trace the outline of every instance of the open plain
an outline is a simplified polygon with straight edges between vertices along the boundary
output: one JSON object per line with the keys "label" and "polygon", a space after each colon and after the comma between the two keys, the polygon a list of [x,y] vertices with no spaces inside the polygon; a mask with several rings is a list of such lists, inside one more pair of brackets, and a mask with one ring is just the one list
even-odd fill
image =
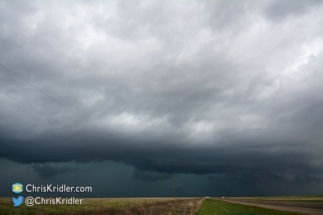
{"label": "open plain", "polygon": [[228,215],[232,214],[237,215],[292,215],[303,214],[318,215],[323,214],[323,196],[300,196],[298,197],[263,197],[225,198],[223,201],[218,198],[165,198],[85,198],[82,204],[78,205],[36,205],[28,208],[24,203],[18,207],[13,207],[10,198],[0,198],[0,215],[89,215],[196,215]]}
{"label": "open plain", "polygon": [[89,198],[85,199],[81,205],[37,205],[30,207],[28,207],[24,204],[18,207],[13,207],[10,198],[0,198],[0,215],[72,215],[140,215],[138,214],[153,215],[164,214],[173,215],[177,214],[188,215],[195,214],[201,206],[203,202],[203,198],[178,198],[174,200],[171,198]]}

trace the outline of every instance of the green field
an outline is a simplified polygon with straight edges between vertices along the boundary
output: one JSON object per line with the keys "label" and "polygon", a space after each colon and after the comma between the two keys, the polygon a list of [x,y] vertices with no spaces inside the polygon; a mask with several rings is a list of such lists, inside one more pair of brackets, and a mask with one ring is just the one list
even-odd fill
{"label": "green field", "polygon": [[207,199],[205,199],[205,200],[197,215],[295,215],[300,213],[297,213],[287,212],[268,209],[262,208],[260,207],[250,206],[232,203],[227,202],[219,200]]}

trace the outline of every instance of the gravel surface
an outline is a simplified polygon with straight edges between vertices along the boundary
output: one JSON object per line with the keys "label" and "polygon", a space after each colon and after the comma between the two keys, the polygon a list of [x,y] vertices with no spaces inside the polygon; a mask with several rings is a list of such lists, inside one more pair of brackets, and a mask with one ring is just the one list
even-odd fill
{"label": "gravel surface", "polygon": [[247,205],[256,206],[273,209],[285,211],[295,212],[300,213],[312,215],[323,215],[323,203],[300,202],[286,202],[272,201],[268,202],[264,201],[244,200],[231,200],[227,199],[222,201],[224,201],[242,204]]}

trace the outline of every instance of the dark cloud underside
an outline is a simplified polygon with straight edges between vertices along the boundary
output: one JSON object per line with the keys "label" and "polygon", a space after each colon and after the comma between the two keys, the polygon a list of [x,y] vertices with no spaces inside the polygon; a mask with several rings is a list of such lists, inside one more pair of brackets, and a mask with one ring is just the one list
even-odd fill
{"label": "dark cloud underside", "polygon": [[[207,190],[226,180],[222,191],[239,196],[239,192],[230,191],[230,185],[256,186],[250,195],[262,195],[279,193],[283,184],[290,184],[285,194],[293,192],[293,186],[299,187],[301,193],[315,192],[314,187],[322,185],[323,173],[323,95],[323,32],[321,27],[323,10],[322,1],[307,1],[165,1],[96,1],[42,2],[0,1],[0,71],[0,158],[2,163],[11,162],[22,169],[29,165],[31,173],[42,181],[57,180],[65,175],[78,175],[83,174],[78,165],[88,165],[98,170],[105,162],[117,162],[109,165],[117,175],[116,164],[131,183],[165,184],[176,171],[183,179],[183,190],[190,183],[205,183],[198,189]],[[132,191],[134,195],[153,195],[142,187]],[[277,185],[277,189],[267,190],[261,183]],[[241,192],[248,195],[248,191],[241,188]],[[183,191],[184,196],[192,191]],[[6,181],[13,177],[8,175]]]}

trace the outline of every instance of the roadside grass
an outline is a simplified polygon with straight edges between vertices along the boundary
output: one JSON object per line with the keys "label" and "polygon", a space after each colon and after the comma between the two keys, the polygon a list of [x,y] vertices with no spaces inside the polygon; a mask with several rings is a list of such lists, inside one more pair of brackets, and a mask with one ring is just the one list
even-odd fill
{"label": "roadside grass", "polygon": [[300,213],[297,213],[281,211],[270,209],[263,208],[254,206],[250,206],[232,203],[227,202],[219,200],[207,199],[205,199],[204,203],[198,212],[197,215],[300,215]]}
{"label": "roadside grass", "polygon": [[188,215],[195,214],[199,209],[202,204],[203,199],[182,199],[172,200],[169,198],[145,198],[105,199],[84,198],[83,203],[79,205],[37,205],[30,207],[28,207],[24,204],[18,207],[13,207],[10,198],[0,198],[0,215],[72,215],[113,215],[115,214],[120,215],[127,214],[125,215],[143,214],[147,215],[168,214],[166,215],[179,214]]}

